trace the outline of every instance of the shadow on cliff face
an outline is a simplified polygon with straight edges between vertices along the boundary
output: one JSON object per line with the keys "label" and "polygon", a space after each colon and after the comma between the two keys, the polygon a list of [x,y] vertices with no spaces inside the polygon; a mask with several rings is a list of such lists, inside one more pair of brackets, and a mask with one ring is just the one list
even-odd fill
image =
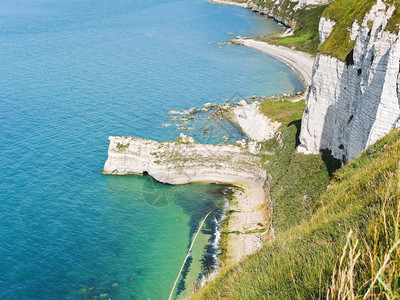
{"label": "shadow on cliff face", "polygon": [[332,154],[331,150],[327,149],[322,149],[321,152],[322,155],[322,159],[326,167],[330,178],[332,178],[333,174],[342,166],[342,161],[332,156]]}
{"label": "shadow on cliff face", "polygon": [[[341,160],[337,159],[332,156],[332,154],[331,150],[327,149],[322,149],[321,151],[322,159],[328,171],[330,177],[332,177],[333,173],[340,168],[342,164]],[[300,144],[300,141],[299,136],[300,138],[301,122],[303,120],[295,120],[297,121],[293,121],[288,124],[288,127],[294,125],[296,128],[295,145],[296,149]]]}
{"label": "shadow on cliff face", "polygon": [[296,120],[289,123],[288,126],[289,127],[293,125],[296,127],[296,134],[295,139],[296,137],[295,147],[299,146],[300,144],[300,139],[301,123],[302,120],[300,119],[301,120]]}

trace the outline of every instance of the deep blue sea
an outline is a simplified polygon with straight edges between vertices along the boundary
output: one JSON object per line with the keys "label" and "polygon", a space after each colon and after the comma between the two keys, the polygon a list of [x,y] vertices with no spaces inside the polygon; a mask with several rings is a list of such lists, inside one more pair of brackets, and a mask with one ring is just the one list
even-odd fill
{"label": "deep blue sea", "polygon": [[[169,123],[169,111],[201,107],[205,102],[220,103],[237,96],[267,95],[292,92],[302,89],[301,84],[291,69],[274,59],[245,47],[220,44],[237,35],[250,36],[282,30],[280,25],[242,8],[213,5],[203,0],[0,0],[0,299],[166,299],[202,217],[210,210],[214,211],[199,237],[191,258],[177,289],[181,293],[209,268],[212,257],[204,256],[213,241],[215,227],[225,205],[224,186],[208,184],[193,184],[181,186],[162,185],[148,177],[132,176],[104,176],[100,172],[107,157],[108,135],[128,135],[159,140],[172,140],[180,136],[176,126],[162,126]],[[217,136],[211,142],[223,142],[222,138]]]}

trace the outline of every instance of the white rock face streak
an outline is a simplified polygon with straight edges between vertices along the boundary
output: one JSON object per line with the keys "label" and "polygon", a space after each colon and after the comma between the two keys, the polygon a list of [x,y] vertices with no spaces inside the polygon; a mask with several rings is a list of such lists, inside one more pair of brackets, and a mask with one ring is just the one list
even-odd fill
{"label": "white rock face streak", "polygon": [[[375,142],[395,127],[400,117],[400,94],[398,86],[400,79],[399,71],[400,49],[399,37],[384,30],[388,20],[393,12],[393,8],[388,8],[382,3],[377,3],[364,18],[361,25],[353,24],[350,34],[356,41],[353,55],[354,65],[349,65],[333,57],[318,54],[313,69],[313,78],[310,92],[306,101],[306,109],[303,115],[300,138],[301,144],[298,149],[299,152],[310,153],[318,153],[320,149],[331,149],[334,156],[345,161],[354,159],[367,147]],[[322,41],[326,39],[332,31],[334,22],[322,18],[319,28]]]}
{"label": "white rock face streak", "polygon": [[[299,0],[299,2],[297,6],[294,8],[303,8],[307,6],[308,5],[325,5],[333,2],[333,0]],[[292,2],[297,2],[297,0],[293,0]]]}
{"label": "white rock face streak", "polygon": [[323,17],[322,17],[319,24],[319,35],[320,43],[322,43],[328,38],[331,33],[336,22],[329,20],[327,20]]}

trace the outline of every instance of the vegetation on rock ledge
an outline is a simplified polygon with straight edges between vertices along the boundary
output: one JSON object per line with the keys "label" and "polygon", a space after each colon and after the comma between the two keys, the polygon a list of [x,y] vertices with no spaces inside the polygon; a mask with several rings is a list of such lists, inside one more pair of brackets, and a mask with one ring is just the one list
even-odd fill
{"label": "vegetation on rock ledge", "polygon": [[[331,34],[324,43],[322,43],[318,49],[320,53],[338,58],[342,61],[351,61],[350,57],[354,48],[355,41],[350,39],[350,30],[354,21],[361,25],[361,24],[365,16],[377,2],[376,0],[335,0],[324,12],[322,16],[326,19],[335,21],[336,23]],[[397,34],[399,29],[400,19],[400,0],[388,0],[383,1],[388,7],[395,6],[395,9],[385,29],[387,31]]]}
{"label": "vegetation on rock ledge", "polygon": [[342,61],[346,61],[346,58],[351,54],[355,44],[355,41],[350,39],[350,30],[354,21],[357,21],[360,26],[366,14],[376,2],[376,0],[365,0],[361,1],[357,0],[336,0],[325,10],[322,16],[326,19],[331,20],[336,22],[331,34],[324,43],[322,43],[318,49],[320,53],[338,58]]}

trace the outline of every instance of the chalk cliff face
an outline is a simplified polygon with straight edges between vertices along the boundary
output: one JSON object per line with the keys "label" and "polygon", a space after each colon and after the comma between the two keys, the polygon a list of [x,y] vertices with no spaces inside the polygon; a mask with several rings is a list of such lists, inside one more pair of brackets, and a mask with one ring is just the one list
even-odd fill
{"label": "chalk cliff face", "polygon": [[293,27],[295,26],[296,20],[290,16],[290,14],[285,13],[286,8],[282,11],[281,7],[282,5],[281,1],[273,1],[267,0],[271,3],[268,6],[260,5],[251,1],[248,2],[248,7],[253,11],[264,15],[268,17],[272,18],[286,26],[294,28]]}
{"label": "chalk cliff face", "polygon": [[[308,5],[325,5],[333,2],[333,0],[299,0],[298,2],[299,2],[297,6],[295,7],[302,8],[303,8],[307,6]],[[292,2],[296,2],[298,1],[296,0],[291,0]]]}
{"label": "chalk cliff face", "polygon": [[181,184],[193,182],[211,182],[253,184],[263,187],[267,178],[266,172],[261,165],[260,159],[256,154],[258,150],[255,143],[246,143],[231,145],[208,145],[195,143],[193,139],[182,134],[180,140],[169,142],[159,142],[132,137],[109,137],[110,143],[108,153],[108,157],[102,173],[119,175],[130,174],[142,174],[147,173],[160,182],[172,184]]}
{"label": "chalk cliff face", "polygon": [[[303,117],[298,151],[306,153],[318,153],[320,149],[331,149],[334,156],[345,161],[352,160],[360,154],[365,148],[374,143],[395,127],[400,117],[400,91],[399,87],[400,79],[399,71],[400,49],[400,43],[399,36],[385,31],[386,24],[393,12],[393,7],[389,8],[379,1],[362,20],[361,26],[354,22],[350,32],[351,39],[355,41],[353,56],[354,62],[343,62],[334,57],[318,54],[313,69],[313,77],[309,95],[306,101],[306,107]],[[321,43],[331,34],[335,22],[322,18],[319,25]]]}
{"label": "chalk cliff face", "polygon": [[319,33],[320,43],[322,43],[328,38],[331,33],[336,22],[329,20],[328,20],[323,17],[322,17],[319,24]]}

